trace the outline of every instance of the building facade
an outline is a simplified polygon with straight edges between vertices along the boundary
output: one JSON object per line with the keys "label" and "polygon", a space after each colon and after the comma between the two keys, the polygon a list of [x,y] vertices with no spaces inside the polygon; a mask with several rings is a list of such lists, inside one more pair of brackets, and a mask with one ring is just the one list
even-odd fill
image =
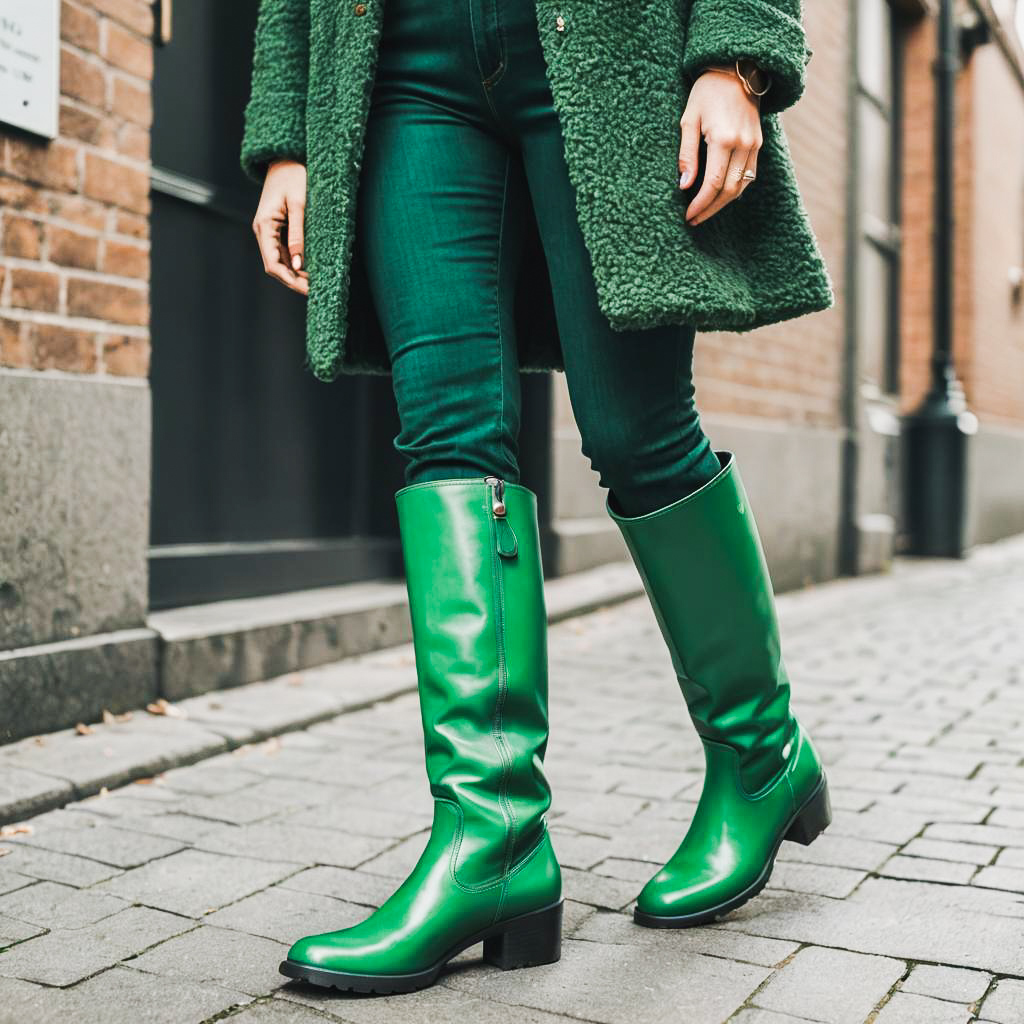
{"label": "building facade", "polygon": [[[402,572],[392,494],[402,484],[402,466],[391,445],[398,426],[388,379],[352,376],[324,386],[302,370],[303,299],[266,277],[249,227],[259,194],[236,166],[258,0],[232,5],[135,0],[60,0],[59,128],[53,140],[0,125],[0,742],[167,697],[228,685],[402,637],[400,617],[390,613],[340,640],[336,607]],[[783,115],[802,191],[836,287],[836,308],[748,334],[701,334],[695,356],[698,407],[714,445],[737,452],[778,591],[846,573],[880,571],[907,545],[904,421],[928,392],[933,339],[936,0],[836,0],[804,5],[812,56],[806,97]],[[1024,530],[1024,59],[1020,7],[1012,0],[965,0],[958,7],[962,59],[957,94],[954,365],[976,423],[968,460],[969,544]],[[525,375],[522,479],[539,493],[546,570],[557,576],[627,556],[580,444],[562,375]],[[330,594],[332,626],[311,642],[308,627],[276,621],[259,636],[184,624],[234,620],[263,595]]]}

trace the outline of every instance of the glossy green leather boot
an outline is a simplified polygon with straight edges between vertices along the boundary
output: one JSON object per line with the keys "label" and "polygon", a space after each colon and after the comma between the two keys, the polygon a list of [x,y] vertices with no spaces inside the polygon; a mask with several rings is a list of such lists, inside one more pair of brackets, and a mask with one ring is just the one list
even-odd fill
{"label": "glossy green leather boot", "polygon": [[430,839],[410,875],[380,908],[356,926],[296,941],[280,969],[286,976],[344,990],[384,993],[412,991],[432,983],[450,958],[482,941],[484,959],[506,969],[554,962],[560,958],[562,904],[560,872],[545,825],[551,795],[542,764],[547,742],[547,629],[535,496],[529,488],[494,477],[427,481],[398,490],[396,497],[411,616],[428,777],[435,805]]}
{"label": "glossy green leather boot", "polygon": [[674,503],[642,516],[619,515],[611,491],[606,495],[606,509],[620,529],[641,576],[669,651],[691,718],[703,742],[706,765],[705,783],[690,828],[674,855],[640,892],[633,917],[639,924],[654,927],[684,927],[708,922],[749,900],[766,885],[783,838],[807,845],[831,822],[831,812],[825,775],[814,745],[790,711],[790,686],[782,658],[772,585],[753,516],[732,452],[717,452],[722,468],[712,480]]}

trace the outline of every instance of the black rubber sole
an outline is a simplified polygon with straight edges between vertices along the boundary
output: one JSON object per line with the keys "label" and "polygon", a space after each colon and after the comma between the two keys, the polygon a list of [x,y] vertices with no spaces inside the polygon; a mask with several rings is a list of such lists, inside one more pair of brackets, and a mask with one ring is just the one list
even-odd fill
{"label": "black rubber sole", "polygon": [[652,915],[634,908],[634,922],[640,925],[652,928],[685,928],[709,923],[728,912],[744,904],[761,892],[769,880],[781,842],[787,840],[808,846],[831,823],[832,813],[826,777],[823,773],[819,784],[803,806],[796,811],[777,842],[763,871],[751,886],[734,897],[706,910],[686,915],[668,916]]}
{"label": "black rubber sole", "polygon": [[560,959],[563,904],[561,900],[556,904],[488,927],[458,942],[431,966],[419,972],[387,975],[370,975],[338,971],[311,966],[287,959],[280,964],[279,972],[289,978],[307,982],[317,986],[367,994],[396,994],[414,992],[432,984],[450,960],[468,948],[483,942],[483,959],[505,970],[509,970],[554,963]]}

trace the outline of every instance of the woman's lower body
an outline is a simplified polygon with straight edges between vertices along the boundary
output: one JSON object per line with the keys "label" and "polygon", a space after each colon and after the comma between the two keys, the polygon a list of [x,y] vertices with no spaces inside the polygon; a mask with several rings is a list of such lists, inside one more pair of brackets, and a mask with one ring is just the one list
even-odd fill
{"label": "woman's lower body", "polygon": [[396,992],[429,985],[452,956],[480,941],[487,960],[510,969],[559,959],[562,881],[545,823],[551,795],[542,766],[548,737],[546,626],[535,494],[519,483],[520,380],[512,299],[531,203],[548,265],[568,387],[582,442],[652,603],[708,763],[704,791],[684,841],[638,896],[635,920],[655,927],[680,927],[711,920],[760,891],[784,837],[808,843],[829,823],[828,795],[818,755],[791,711],[768,570],[732,452],[714,452],[698,421],[691,374],[695,331],[684,325],[615,333],[600,312],[537,34],[535,4],[506,0],[387,0],[361,175],[357,238],[389,352],[401,428],[394,445],[406,459],[406,485],[396,496],[408,590],[434,819],[428,844],[410,875],[380,909],[352,928],[300,939],[281,968],[291,977],[358,991]]}
{"label": "woman's lower body", "polygon": [[698,421],[691,377],[694,330],[683,324],[639,332],[614,332],[599,310],[589,257],[576,218],[575,194],[565,168],[561,130],[551,100],[532,2],[469,0],[438,4],[422,0],[388,0],[363,159],[358,231],[373,298],[389,350],[401,428],[394,445],[406,459],[406,482],[495,474],[513,483],[519,480],[520,375],[513,317],[513,296],[531,202],[546,256],[572,408],[591,464],[630,515],[653,510],[711,478],[721,467]]}

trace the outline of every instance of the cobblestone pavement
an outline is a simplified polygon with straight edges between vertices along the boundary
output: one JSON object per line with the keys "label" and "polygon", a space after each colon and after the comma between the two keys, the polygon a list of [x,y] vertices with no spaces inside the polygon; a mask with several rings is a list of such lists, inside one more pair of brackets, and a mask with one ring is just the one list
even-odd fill
{"label": "cobblestone pavement", "polygon": [[[554,966],[502,973],[468,950],[434,988],[405,997],[357,997],[308,989],[277,974],[277,964],[295,937],[356,922],[385,897],[414,862],[424,842],[430,814],[416,700],[405,695],[35,817],[0,841],[0,1022],[295,1024],[470,1020],[484,1024],[548,1024],[569,1019],[624,1024],[677,1020],[695,1024],[783,1024],[796,1021],[893,1024],[1021,1024],[1024,1008],[1024,537],[982,548],[962,563],[899,561],[889,576],[833,582],[779,598],[784,651],[794,688],[794,708],[810,729],[828,765],[835,815],[830,829],[808,848],[786,843],[765,893],[713,926],[674,932],[638,928],[629,915],[636,891],[680,840],[700,789],[702,759],[645,597],[561,623],[550,631],[552,734],[547,762],[556,797],[550,818],[568,900],[563,960]],[[414,669],[409,646],[360,658],[367,673]]]}

